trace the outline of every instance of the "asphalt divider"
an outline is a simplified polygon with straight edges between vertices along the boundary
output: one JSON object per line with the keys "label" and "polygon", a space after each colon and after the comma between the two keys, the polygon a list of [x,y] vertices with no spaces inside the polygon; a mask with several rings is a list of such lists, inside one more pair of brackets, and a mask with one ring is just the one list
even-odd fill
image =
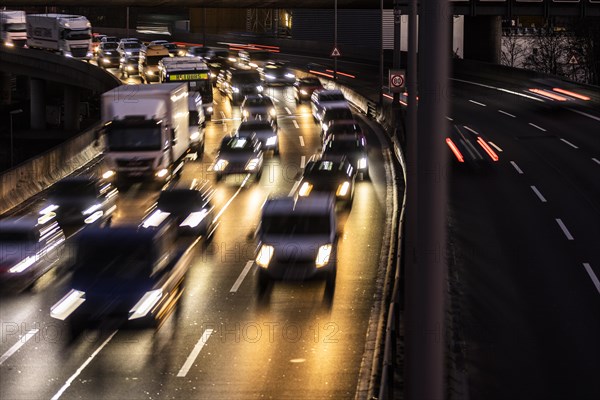
{"label": "asphalt divider", "polygon": [[38,156],[0,174],[0,215],[5,214],[20,204],[44,190],[59,180],[71,174],[96,158],[101,154],[102,146],[94,147],[95,132],[100,125],[96,125],[78,135]]}

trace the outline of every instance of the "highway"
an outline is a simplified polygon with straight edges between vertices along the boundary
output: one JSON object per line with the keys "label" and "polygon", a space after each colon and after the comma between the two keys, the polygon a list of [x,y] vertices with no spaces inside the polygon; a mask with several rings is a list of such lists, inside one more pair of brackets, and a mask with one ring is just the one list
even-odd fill
{"label": "highway", "polygon": [[[320,145],[320,135],[307,104],[296,106],[290,88],[271,89],[279,116],[281,156],[268,159],[260,182],[231,176],[216,185],[210,166],[222,137],[232,132],[240,122],[240,112],[215,93],[216,110],[213,121],[207,124],[205,158],[187,164],[181,180],[209,179],[216,188],[215,204],[219,212],[219,224],[214,239],[197,250],[186,284],[186,290],[179,310],[157,331],[127,331],[108,324],[99,331],[89,331],[70,342],[64,322],[50,319],[49,310],[67,291],[68,274],[48,273],[31,291],[16,295],[4,295],[1,302],[2,340],[0,344],[0,375],[4,384],[0,386],[0,399],[69,398],[141,399],[146,398],[223,398],[232,399],[265,398],[281,399],[354,398],[357,389],[369,323],[380,271],[382,247],[387,247],[385,234],[386,212],[391,212],[390,191],[389,151],[382,147],[376,134],[365,123],[364,128],[368,135],[372,180],[357,183],[352,211],[340,215],[341,238],[339,246],[336,288],[333,296],[324,296],[324,282],[276,283],[264,297],[257,296],[255,269],[251,266],[256,246],[253,234],[257,226],[261,205],[269,195],[288,195],[293,188],[297,174]],[[121,195],[113,225],[138,223],[158,192],[135,185]],[[21,212],[34,212],[42,199],[38,198]]]}

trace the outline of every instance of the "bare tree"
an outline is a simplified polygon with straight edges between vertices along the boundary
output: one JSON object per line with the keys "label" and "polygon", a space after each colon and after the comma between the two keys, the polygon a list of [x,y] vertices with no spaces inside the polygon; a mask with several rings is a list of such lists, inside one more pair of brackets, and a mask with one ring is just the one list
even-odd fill
{"label": "bare tree", "polygon": [[534,37],[533,44],[533,51],[526,57],[525,66],[530,69],[541,72],[561,76],[566,76],[569,72],[566,67],[568,66],[568,57],[570,50],[570,37],[561,33],[555,32],[551,29],[543,29]]}
{"label": "bare tree", "polygon": [[516,35],[513,31],[509,31],[503,38],[502,43],[501,64],[512,67],[522,67],[523,62],[526,54],[526,49],[523,43],[523,38]]}

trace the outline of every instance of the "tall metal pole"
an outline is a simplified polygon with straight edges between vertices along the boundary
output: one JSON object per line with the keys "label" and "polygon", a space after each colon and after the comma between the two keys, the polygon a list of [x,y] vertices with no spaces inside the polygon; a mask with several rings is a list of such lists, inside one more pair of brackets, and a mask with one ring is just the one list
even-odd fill
{"label": "tall metal pole", "polygon": [[[337,0],[334,0],[334,48],[337,49],[337,21],[338,23],[337,14]],[[334,68],[333,79],[337,81],[337,72],[338,68],[337,63],[338,56],[334,56]]]}
{"label": "tall metal pole", "polygon": [[11,111],[10,116],[10,167],[12,168],[14,164],[13,145],[13,114]]}
{"label": "tall metal pole", "polygon": [[206,47],[206,25],[207,21],[206,16],[206,7],[204,7],[203,10],[203,47]]}
{"label": "tall metal pole", "polygon": [[[393,68],[397,69],[401,68],[401,15],[400,4],[399,0],[394,0],[393,6],[394,6],[393,12],[394,14],[394,41],[393,64]],[[400,93],[396,92],[393,95],[393,107],[399,107]]]}
{"label": "tall metal pole", "polygon": [[418,200],[415,255],[416,261],[406,267],[406,341],[405,398],[410,400],[435,399],[444,399],[445,297],[447,290],[446,281],[447,171],[447,150],[445,140],[448,88],[449,59],[451,54],[447,37],[449,30],[449,19],[450,13],[447,0],[429,0],[420,2],[419,57],[419,87],[417,169],[417,192]]}
{"label": "tall metal pole", "polygon": [[126,8],[126,36],[129,37],[129,22],[130,18],[129,16],[129,12],[130,10],[128,5]]}
{"label": "tall metal pole", "polygon": [[380,48],[380,67],[379,88],[378,86],[379,94],[379,103],[382,108],[383,106],[383,90],[384,68],[384,25],[383,21],[384,7],[384,1],[380,0],[380,16],[381,28],[380,35],[381,33]]}

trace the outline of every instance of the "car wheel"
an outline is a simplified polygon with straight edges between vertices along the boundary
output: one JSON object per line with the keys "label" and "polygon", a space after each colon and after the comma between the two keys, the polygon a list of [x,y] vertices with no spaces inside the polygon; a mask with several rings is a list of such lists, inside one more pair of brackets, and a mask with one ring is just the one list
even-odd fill
{"label": "car wheel", "polygon": [[263,271],[259,271],[258,276],[257,283],[257,287],[258,291],[261,295],[265,293],[269,287],[270,281],[270,279],[267,274]]}
{"label": "car wheel", "polygon": [[221,174],[217,174],[215,178],[216,178],[216,182],[220,182],[222,180],[222,176]]}
{"label": "car wheel", "polygon": [[257,183],[261,180],[262,174],[262,170],[257,173],[256,174],[256,183]]}
{"label": "car wheel", "polygon": [[367,171],[361,173],[361,180],[368,180],[370,179],[369,172]]}
{"label": "car wheel", "polygon": [[279,146],[277,146],[274,150],[274,155],[279,155],[280,153]]}
{"label": "car wheel", "polygon": [[335,290],[336,278],[336,268],[335,268],[330,272],[329,272],[326,278],[326,283],[325,290],[326,294],[331,295],[332,295]]}

